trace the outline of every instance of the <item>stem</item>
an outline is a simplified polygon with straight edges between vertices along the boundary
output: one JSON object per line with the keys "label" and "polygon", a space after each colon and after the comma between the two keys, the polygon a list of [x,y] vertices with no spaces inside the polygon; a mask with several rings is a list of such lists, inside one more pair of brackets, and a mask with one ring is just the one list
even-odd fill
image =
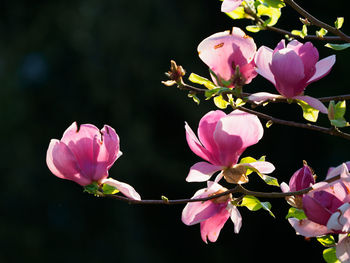
{"label": "stem", "polygon": [[338,29],[327,24],[319,20],[313,16],[308,12],[301,7],[292,0],[284,0],[284,2],[294,9],[296,11],[305,18],[307,18],[310,23],[321,28],[323,28],[327,30],[335,35],[340,37],[343,41],[350,43],[350,37],[348,36]]}

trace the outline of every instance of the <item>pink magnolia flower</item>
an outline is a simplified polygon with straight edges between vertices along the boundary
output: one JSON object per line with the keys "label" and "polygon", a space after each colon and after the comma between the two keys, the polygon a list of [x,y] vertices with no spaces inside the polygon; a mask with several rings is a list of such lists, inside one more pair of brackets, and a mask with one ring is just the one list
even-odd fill
{"label": "pink magnolia flower", "polygon": [[89,124],[82,124],[79,129],[75,122],[64,132],[62,140],[52,139],[49,145],[47,152],[46,160],[48,167],[53,174],[60,178],[73,181],[83,186],[86,186],[95,182],[99,184],[105,183],[115,187],[121,192],[128,197],[140,200],[140,196],[131,186],[108,177],[108,171],[114,163],[122,154],[119,148],[119,138],[115,131],[112,127],[105,125],[101,131],[93,125]]}
{"label": "pink magnolia flower", "polygon": [[200,119],[198,130],[198,139],[190,127],[185,122],[186,138],[189,146],[192,151],[207,162],[198,162],[192,166],[186,180],[190,182],[198,181],[197,182],[209,180],[212,175],[218,171],[223,171],[215,181],[219,181],[225,173],[237,173],[238,178],[245,173],[242,167],[246,166],[251,167],[263,173],[270,173],[274,170],[274,166],[270,162],[259,161],[246,164],[242,164],[236,165],[240,156],[246,148],[257,143],[263,137],[263,128],[258,118],[254,115],[238,110],[236,110],[227,115],[223,111],[217,110],[208,113]]}
{"label": "pink magnolia flower", "polygon": [[242,0],[224,0],[221,6],[221,12],[223,12],[227,13],[233,11],[238,7],[240,6],[240,4],[244,1]]}
{"label": "pink magnolia flower", "polygon": [[[296,171],[291,178],[288,186],[285,182],[281,183],[281,188],[283,192],[293,192],[305,189],[315,184],[315,179],[313,175],[313,173],[310,167],[305,163],[304,163],[303,167]],[[298,208],[302,208],[302,195],[297,195],[299,196],[290,196],[286,198],[287,202],[291,205]]]}
{"label": "pink magnolia flower", "polygon": [[[233,199],[231,195],[228,195],[203,202],[191,202],[186,205],[182,213],[182,220],[184,224],[189,225],[200,223],[200,228],[202,240],[207,244],[207,239],[212,242],[216,241],[225,223],[230,217],[235,226],[234,229],[235,233],[238,233],[242,224],[242,218],[236,206],[233,205],[229,202]],[[191,199],[202,198],[221,193],[227,190],[217,183],[208,181],[208,188],[198,190]]]}
{"label": "pink magnolia flower", "polygon": [[[337,180],[331,183],[321,182],[313,185],[313,190],[303,196],[303,209],[308,219],[299,220],[295,218],[290,218],[288,222],[293,226],[297,233],[307,237],[314,237],[329,234],[350,234],[350,174],[346,165],[344,163],[340,172],[340,179]],[[350,240],[347,236],[341,236],[337,245],[336,250],[337,257],[343,262],[350,262],[350,252],[349,248]]]}
{"label": "pink magnolia flower", "polygon": [[[283,97],[293,99],[298,99],[307,103],[312,107],[324,113],[328,112],[326,107],[317,99],[303,95],[305,88],[310,84],[320,79],[328,74],[335,62],[335,55],[330,56],[319,61],[319,54],[316,48],[309,42],[303,44],[295,40],[285,45],[285,40],[281,40],[274,50],[264,46],[260,47],[255,56],[255,62],[257,67],[256,71],[261,75],[272,83],[273,83],[277,90]],[[258,93],[248,99],[254,100],[259,103],[263,102],[264,100],[276,98],[277,95],[273,94],[272,93],[269,99],[269,93],[262,92],[264,93]]]}
{"label": "pink magnolia flower", "polygon": [[[203,40],[199,45],[197,49],[198,49],[199,56],[204,63],[208,65],[211,70],[216,74],[219,80],[218,85],[222,85],[221,81],[231,81],[229,87],[234,87],[234,82],[239,80],[234,80],[236,66],[239,66],[241,77],[240,81],[241,85],[250,83],[253,78],[257,75],[255,68],[254,58],[256,51],[256,46],[254,40],[243,32],[240,28],[234,27],[231,32],[227,31],[216,33]],[[212,76],[214,82],[217,83],[216,79]]]}

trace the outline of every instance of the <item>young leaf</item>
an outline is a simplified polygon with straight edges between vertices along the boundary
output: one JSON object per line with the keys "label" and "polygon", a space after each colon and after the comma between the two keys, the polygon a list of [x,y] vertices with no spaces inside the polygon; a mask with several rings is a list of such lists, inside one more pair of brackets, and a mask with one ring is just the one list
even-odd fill
{"label": "young leaf", "polygon": [[341,262],[337,259],[336,254],[336,248],[334,247],[330,248],[328,248],[323,251],[323,256],[324,260],[328,263],[339,263]]}
{"label": "young leaf", "polygon": [[103,184],[102,189],[104,194],[115,194],[119,192],[120,191],[116,188],[107,184]]}
{"label": "young leaf", "polygon": [[191,73],[189,77],[189,80],[194,83],[198,84],[203,85],[210,90],[211,89],[216,88],[215,84],[209,80],[205,78],[194,73]]}
{"label": "young leaf", "polygon": [[[225,98],[221,97],[223,96],[221,95],[214,97],[214,103],[216,106],[217,107],[221,109],[226,109],[227,107],[230,103],[223,99]],[[231,94],[227,95],[230,96],[230,95]],[[232,100],[232,95],[231,98]]]}
{"label": "young leaf", "polygon": [[264,28],[261,27],[256,25],[248,25],[250,26],[246,26],[246,30],[250,32],[256,33],[260,31],[260,30]]}
{"label": "young leaf", "polygon": [[244,7],[240,6],[242,7],[239,7],[232,11],[228,13],[226,13],[227,15],[233,19],[240,19],[247,18],[251,18],[250,16],[246,15],[244,8]]}
{"label": "young leaf", "polygon": [[259,1],[266,5],[274,8],[281,8],[285,6],[285,3],[281,0],[261,0]]}
{"label": "young leaf", "polygon": [[331,48],[331,49],[339,51],[342,50],[346,49],[350,47],[350,43],[338,44],[334,44],[329,43],[325,44],[325,47]]}
{"label": "young leaf", "polygon": [[299,220],[305,219],[307,218],[303,210],[302,209],[294,208],[296,207],[291,207],[288,212],[288,213],[285,218],[287,219],[290,218],[295,218]]}
{"label": "young leaf", "polygon": [[335,24],[336,29],[340,29],[342,26],[344,22],[344,17],[337,17],[337,21],[336,19]]}
{"label": "young leaf", "polygon": [[97,193],[99,187],[97,183],[98,182],[92,182],[94,183],[84,186],[84,192],[87,192],[91,194],[96,194],[96,191]]}
{"label": "young leaf", "polygon": [[349,123],[345,120],[344,116],[346,111],[346,102],[345,100],[343,101],[339,101],[336,105],[334,101],[330,101],[328,109],[328,117],[332,125],[336,127],[344,127],[349,126]]}
{"label": "young leaf", "polygon": [[271,216],[275,217],[273,213],[271,211],[271,204],[268,202],[260,202],[256,197],[247,195],[245,196],[244,196],[240,205],[240,206],[244,206],[248,208],[251,211],[256,211],[262,208],[267,211],[268,211]]}
{"label": "young leaf", "polygon": [[257,14],[260,18],[262,16],[266,16],[269,18],[264,22],[264,26],[272,26],[276,24],[281,15],[281,12],[279,8],[267,7],[264,5],[259,5],[257,9]]}
{"label": "young leaf", "polygon": [[305,102],[301,100],[296,100],[298,105],[300,105],[303,111],[303,117],[307,120],[312,122],[316,122],[317,120],[319,111],[313,108]]}
{"label": "young leaf", "polygon": [[200,99],[196,96],[197,95],[193,93],[189,93],[188,96],[188,97],[193,99],[193,100],[198,106],[200,103]]}
{"label": "young leaf", "polygon": [[335,240],[333,236],[329,234],[330,235],[326,235],[318,237],[317,236],[317,241],[321,243],[323,246],[327,247],[331,247],[335,246]]}
{"label": "young leaf", "polygon": [[316,31],[316,35],[319,37],[321,37],[321,38],[325,36],[328,32],[326,29],[322,28],[320,30]]}

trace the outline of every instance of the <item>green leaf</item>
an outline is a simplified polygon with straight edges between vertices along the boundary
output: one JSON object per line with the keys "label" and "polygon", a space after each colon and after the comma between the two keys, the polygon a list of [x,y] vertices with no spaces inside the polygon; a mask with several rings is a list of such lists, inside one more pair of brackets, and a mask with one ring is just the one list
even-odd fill
{"label": "green leaf", "polygon": [[233,19],[240,19],[247,18],[251,18],[250,16],[246,15],[244,8],[244,7],[240,6],[242,7],[239,7],[232,11],[228,13],[226,13],[227,15]]}
{"label": "green leaf", "polygon": [[316,35],[319,37],[321,37],[321,38],[325,36],[328,32],[326,29],[322,28],[320,30],[316,31]]}
{"label": "green leaf", "polygon": [[290,32],[294,35],[300,36],[301,38],[305,38],[303,37],[307,36],[307,26],[304,24],[302,28],[302,30],[293,30]]}
{"label": "green leaf", "polygon": [[257,14],[260,18],[262,16],[266,16],[269,18],[264,22],[264,26],[272,26],[276,24],[281,15],[281,12],[279,8],[267,7],[264,5],[259,5],[257,8]]}
{"label": "green leaf", "polygon": [[263,174],[262,174],[258,172],[257,172],[260,177],[265,181],[265,183],[271,186],[275,186],[279,187],[280,186],[278,182],[277,178]]}
{"label": "green leaf", "polygon": [[350,43],[338,44],[334,44],[328,43],[324,46],[330,48],[338,51],[346,49],[350,47]]}
{"label": "green leaf", "polygon": [[296,100],[297,104],[300,105],[303,111],[303,117],[307,120],[312,122],[316,122],[317,120],[319,111],[315,109],[309,105],[305,102],[301,100]]}
{"label": "green leaf", "polygon": [[261,0],[259,1],[266,5],[274,8],[281,8],[285,6],[285,3],[281,0]]}
{"label": "green leaf", "polygon": [[102,189],[104,194],[115,194],[119,192],[120,191],[116,188],[107,184],[103,184]]}
{"label": "green leaf", "polygon": [[[221,97],[223,96],[221,95],[214,97],[213,102],[214,100],[214,104],[217,105],[215,106],[221,109],[226,109],[227,107],[230,103],[223,99],[225,98]],[[231,97],[232,99],[232,96]]]}
{"label": "green leaf", "polygon": [[337,21],[336,19],[335,24],[336,29],[340,29],[342,26],[344,22],[344,17],[337,17]]}
{"label": "green leaf", "polygon": [[214,96],[219,95],[220,95],[225,92],[231,92],[231,89],[224,87],[220,87],[212,89],[206,91],[205,93],[205,97],[208,99],[209,99]]}
{"label": "green leaf", "polygon": [[334,247],[330,248],[328,248],[323,251],[323,256],[324,260],[328,263],[339,263],[341,262],[337,259],[336,254],[336,248]]}
{"label": "green leaf", "polygon": [[328,117],[332,125],[336,127],[345,127],[350,125],[345,119],[344,117],[346,110],[346,102],[345,100],[343,101],[339,101],[336,105],[334,101],[330,101],[328,109]]}
{"label": "green leaf", "polygon": [[188,97],[193,99],[193,100],[198,106],[200,103],[200,99],[196,96],[197,95],[193,93],[189,93],[188,96]]}
{"label": "green leaf", "polygon": [[256,211],[262,208],[267,211],[268,211],[271,216],[275,217],[273,213],[271,211],[271,204],[268,202],[260,202],[260,200],[253,196],[245,195],[247,196],[244,196],[240,205],[240,206],[244,206],[248,208],[251,211]]}
{"label": "green leaf", "polygon": [[333,236],[329,234],[330,235],[326,235],[318,237],[317,236],[317,241],[321,243],[323,246],[328,247],[332,247],[336,245],[335,240]]}
{"label": "green leaf", "polygon": [[270,128],[272,126],[273,122],[274,121],[270,120],[266,123],[266,128]]}
{"label": "green leaf", "polygon": [[260,31],[260,30],[264,28],[261,27],[256,25],[248,25],[250,26],[246,26],[246,30],[250,32],[256,33]]}
{"label": "green leaf", "polygon": [[214,83],[207,79],[194,73],[191,73],[189,77],[189,80],[194,83],[198,84],[203,85],[210,90],[211,89],[216,88],[216,85]]}
{"label": "green leaf", "polygon": [[258,161],[254,158],[252,157],[251,157],[245,157],[241,159],[240,162],[241,163],[250,163]]}
{"label": "green leaf", "polygon": [[87,192],[91,194],[96,194],[98,190],[99,187],[97,182],[92,182],[94,183],[84,186],[84,192]]}
{"label": "green leaf", "polygon": [[285,218],[287,219],[290,218],[295,218],[300,220],[305,219],[307,218],[303,210],[302,209],[294,208],[296,207],[291,207],[288,212],[288,213]]}

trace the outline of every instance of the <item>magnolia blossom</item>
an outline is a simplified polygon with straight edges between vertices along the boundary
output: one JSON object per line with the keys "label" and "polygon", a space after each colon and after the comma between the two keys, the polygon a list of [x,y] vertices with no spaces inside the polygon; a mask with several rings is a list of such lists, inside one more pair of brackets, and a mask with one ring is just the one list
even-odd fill
{"label": "magnolia blossom", "polygon": [[[182,213],[182,220],[184,224],[189,225],[200,223],[200,228],[202,240],[207,244],[207,239],[212,242],[216,241],[225,223],[230,217],[235,226],[234,229],[235,233],[238,233],[242,224],[242,218],[236,206],[233,205],[229,202],[233,199],[231,195],[225,195],[225,196],[216,198],[203,202],[191,202],[186,205]],[[221,193],[227,190],[217,183],[208,181],[208,187],[197,191],[191,199],[202,198]]]}
{"label": "magnolia blossom", "polygon": [[[281,183],[281,188],[283,192],[293,192],[305,189],[315,184],[315,179],[313,175],[313,173],[310,167],[305,163],[304,163],[303,167],[296,171],[291,178],[288,186],[285,182]],[[298,195],[296,196],[292,196],[286,197],[287,202],[291,205],[298,208],[302,208],[302,195]]]}
{"label": "magnolia blossom", "polygon": [[79,128],[75,122],[64,132],[62,140],[52,139],[49,145],[47,152],[46,160],[48,167],[53,174],[60,178],[71,180],[83,186],[86,186],[95,182],[99,184],[108,184],[115,187],[121,192],[128,197],[139,200],[141,199],[139,195],[132,186],[108,177],[108,171],[116,160],[120,157],[122,153],[119,148],[119,137],[113,128],[107,125],[101,130],[91,124],[82,124]]}
{"label": "magnolia blossom", "polygon": [[326,107],[317,99],[303,95],[305,88],[310,84],[320,79],[328,74],[335,62],[335,55],[332,55],[319,61],[319,54],[317,50],[310,41],[304,44],[303,44],[296,40],[294,40],[285,45],[285,40],[281,40],[274,50],[264,46],[260,47],[255,57],[255,62],[257,67],[256,71],[274,85],[281,96],[264,92],[254,94],[248,98],[253,101],[260,103],[266,100],[282,97],[290,99],[296,99],[301,100],[307,103],[312,107],[324,113],[328,112]]}
{"label": "magnolia blossom", "polygon": [[[329,234],[340,234],[339,240],[336,249],[337,258],[342,262],[350,262],[350,240],[347,236],[350,231],[350,174],[346,165],[344,163],[339,171],[341,178],[331,183],[321,182],[313,185],[313,190],[303,196],[302,204],[307,219],[299,220],[295,218],[290,218],[288,222],[293,226],[297,233],[307,237],[314,237]],[[332,173],[332,177],[338,175]]]}
{"label": "magnolia blossom", "polygon": [[221,11],[226,13],[229,12],[233,11],[244,1],[242,0],[224,0],[221,6]]}
{"label": "magnolia blossom", "polygon": [[[221,86],[223,81],[230,81],[229,87],[234,87],[234,82],[238,81],[241,85],[250,83],[253,78],[257,75],[255,68],[254,58],[256,51],[256,46],[254,40],[243,32],[240,28],[234,27],[231,32],[227,31],[216,33],[205,39],[199,44],[198,49],[199,56],[204,63],[208,65],[211,70],[218,76],[219,83],[217,83],[216,79],[212,76],[214,82]],[[240,80],[234,79],[237,65],[239,67],[240,75]]]}
{"label": "magnolia blossom", "polygon": [[258,118],[254,115],[238,110],[236,110],[227,115],[223,111],[217,110],[208,113],[200,119],[198,130],[198,139],[187,123],[185,123],[186,137],[190,149],[197,155],[206,161],[197,163],[192,166],[186,180],[190,182],[198,181],[197,182],[209,180],[212,175],[218,171],[223,171],[215,181],[219,181],[224,176],[229,182],[236,183],[242,183],[247,181],[245,174],[246,170],[245,167],[251,167],[263,173],[270,173],[274,170],[274,166],[270,162],[260,161],[244,164],[237,164],[238,159],[246,148],[257,143],[263,137],[263,128]]}

